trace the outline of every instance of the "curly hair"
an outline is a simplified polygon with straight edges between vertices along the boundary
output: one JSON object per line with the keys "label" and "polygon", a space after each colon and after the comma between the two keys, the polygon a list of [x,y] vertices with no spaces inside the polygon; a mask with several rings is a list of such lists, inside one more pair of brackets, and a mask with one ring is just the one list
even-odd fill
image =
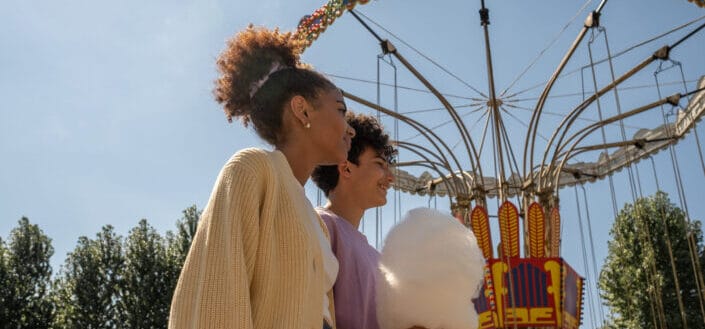
{"label": "curly hair", "polygon": [[[298,60],[302,48],[299,42],[292,39],[290,33],[280,33],[278,29],[272,30],[251,26],[240,32],[228,41],[226,48],[217,58],[217,67],[220,75],[215,82],[214,94],[216,101],[222,104],[228,121],[232,122],[233,117],[239,118],[246,128],[251,122],[257,134],[272,145],[278,145],[284,137],[282,121],[283,111],[286,102],[296,95],[301,95],[312,103],[316,101],[321,92],[337,88],[334,84],[321,74],[308,68]],[[276,65],[284,67],[272,73],[269,72]],[[253,84],[264,83],[252,93]]]}
{"label": "curly hair", "polygon": [[[390,164],[394,163],[397,151],[390,143],[388,134],[384,132],[383,128],[377,119],[372,116],[362,114],[358,114],[348,111],[346,115],[346,119],[348,123],[355,131],[355,135],[351,142],[351,147],[348,153],[347,160],[352,163],[359,165],[359,156],[369,147],[376,151],[378,155],[385,159]],[[317,186],[323,191],[326,196],[337,186],[339,178],[337,165],[316,166],[312,174],[312,179]]]}

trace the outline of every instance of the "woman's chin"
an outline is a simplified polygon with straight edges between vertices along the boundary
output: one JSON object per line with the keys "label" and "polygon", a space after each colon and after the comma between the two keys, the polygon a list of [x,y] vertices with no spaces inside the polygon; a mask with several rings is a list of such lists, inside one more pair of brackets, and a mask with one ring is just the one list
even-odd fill
{"label": "woman's chin", "polygon": [[342,153],[337,156],[339,157],[335,160],[334,164],[338,164],[346,161],[347,159],[348,151],[346,148],[345,152]]}
{"label": "woman's chin", "polygon": [[330,158],[325,160],[318,164],[319,165],[325,166],[330,165],[337,165],[347,160],[347,154],[346,152],[345,156],[341,156],[331,157]]}

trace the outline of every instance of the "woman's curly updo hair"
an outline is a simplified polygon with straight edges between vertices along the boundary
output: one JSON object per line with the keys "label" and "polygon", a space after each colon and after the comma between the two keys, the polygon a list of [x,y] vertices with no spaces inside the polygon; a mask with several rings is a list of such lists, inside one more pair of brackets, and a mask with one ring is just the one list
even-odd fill
{"label": "woman's curly updo hair", "polygon": [[[363,114],[357,114],[349,110],[346,114],[346,120],[350,127],[355,130],[355,135],[351,141],[351,146],[347,158],[348,161],[359,166],[359,157],[368,147],[372,149],[381,157],[391,164],[395,163],[397,151],[392,145],[387,134],[379,122],[375,117]],[[337,165],[316,166],[312,174],[312,179],[317,186],[323,191],[326,196],[338,185],[339,175]]]}
{"label": "woman's curly updo hair", "polygon": [[[215,84],[214,94],[217,101],[222,104],[228,121],[232,122],[233,117],[239,118],[247,128],[250,122],[259,136],[272,145],[277,145],[285,137],[282,131],[282,119],[285,103],[297,94],[314,103],[321,92],[336,88],[334,84],[321,74],[306,67],[299,60],[301,45],[291,38],[291,33],[280,33],[278,29],[272,30],[251,25],[229,40],[226,48],[217,59],[217,65],[220,75]],[[270,73],[277,66],[282,67]]]}

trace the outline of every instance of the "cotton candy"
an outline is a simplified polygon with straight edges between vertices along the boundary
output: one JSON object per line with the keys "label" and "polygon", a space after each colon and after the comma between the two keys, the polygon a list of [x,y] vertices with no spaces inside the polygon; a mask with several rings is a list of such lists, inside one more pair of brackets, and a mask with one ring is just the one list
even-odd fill
{"label": "cotton candy", "polygon": [[478,327],[477,314],[470,299],[476,298],[483,280],[483,268],[485,261],[472,231],[461,224],[450,215],[429,208],[418,208],[409,211],[401,222],[391,229],[385,240],[381,254],[379,267],[380,271],[377,281],[377,301],[378,317],[381,329],[406,329],[415,325],[421,326],[431,329],[473,329]]}

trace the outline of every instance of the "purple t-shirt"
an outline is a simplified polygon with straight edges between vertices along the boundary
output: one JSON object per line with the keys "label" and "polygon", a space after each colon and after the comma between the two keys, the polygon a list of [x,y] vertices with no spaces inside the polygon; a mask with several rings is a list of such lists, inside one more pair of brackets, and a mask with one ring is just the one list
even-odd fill
{"label": "purple t-shirt", "polygon": [[379,253],[368,243],[367,238],[350,223],[327,209],[321,208],[315,208],[328,227],[333,252],[337,257],[339,264],[338,276],[334,286],[334,297],[337,329],[379,329],[376,312],[375,291],[375,280],[378,269]]}

